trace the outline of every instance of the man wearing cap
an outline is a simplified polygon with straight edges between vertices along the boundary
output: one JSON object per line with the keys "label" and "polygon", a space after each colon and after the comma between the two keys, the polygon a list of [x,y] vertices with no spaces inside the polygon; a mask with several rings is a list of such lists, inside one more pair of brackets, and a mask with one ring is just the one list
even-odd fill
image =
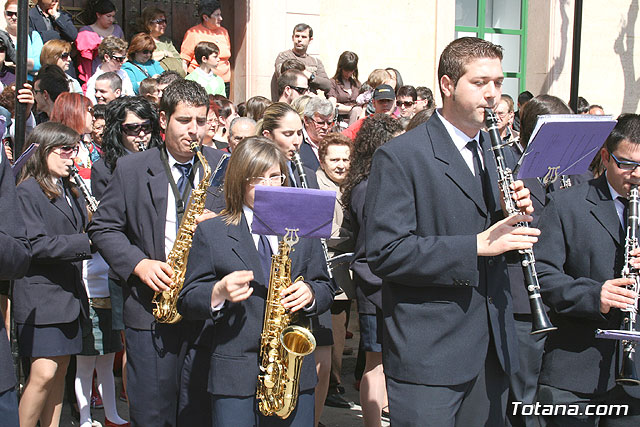
{"label": "man wearing cap", "polygon": [[[389,85],[383,84],[375,88],[373,98],[374,114],[381,113],[391,115],[395,108],[395,90]],[[349,137],[352,141],[354,140],[363,123],[366,118],[361,118],[355,122],[342,132],[345,136]]]}

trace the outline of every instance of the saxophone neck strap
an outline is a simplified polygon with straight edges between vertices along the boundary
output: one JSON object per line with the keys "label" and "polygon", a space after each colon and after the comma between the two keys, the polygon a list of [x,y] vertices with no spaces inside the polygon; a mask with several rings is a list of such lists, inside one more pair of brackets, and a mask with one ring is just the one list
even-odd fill
{"label": "saxophone neck strap", "polygon": [[193,166],[187,183],[183,193],[181,194],[171,172],[171,168],[169,164],[168,156],[165,148],[160,148],[160,154],[166,175],[174,196],[176,211],[176,223],[180,225],[184,213],[186,204],[192,189],[192,183],[194,179],[198,158],[199,157],[195,156]]}

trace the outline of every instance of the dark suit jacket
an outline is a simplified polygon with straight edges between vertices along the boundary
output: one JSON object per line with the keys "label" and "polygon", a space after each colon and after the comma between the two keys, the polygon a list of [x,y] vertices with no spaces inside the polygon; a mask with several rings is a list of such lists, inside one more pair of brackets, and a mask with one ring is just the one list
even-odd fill
{"label": "dark suit jacket", "polygon": [[91,250],[88,235],[83,232],[87,222],[87,213],[84,201],[81,195],[77,198],[71,198],[73,210],[64,198],[60,196],[50,201],[34,178],[30,178],[18,185],[17,192],[28,236],[32,249],[32,261],[28,271],[24,278],[15,282],[13,295],[15,320],[20,323],[43,325],[72,322],[81,314],[88,316],[88,301],[82,278],[82,260],[91,258]]}
{"label": "dark suit jacket", "polygon": [[[154,292],[133,274],[134,267],[143,259],[165,260],[165,228],[169,182],[160,155],[160,148],[153,148],[140,153],[134,153],[123,157],[118,160],[116,169],[101,199],[100,205],[88,229],[91,239],[116,275],[128,284],[123,288],[124,300],[124,324],[129,327],[146,330],[151,329],[155,319],[152,313],[152,300]],[[212,169],[217,164],[222,154],[217,150],[204,146],[202,150]],[[207,198],[206,207],[210,208],[210,199]]]}
{"label": "dark suit jacket", "polygon": [[385,374],[401,381],[420,384],[455,385],[472,380],[484,365],[491,334],[500,364],[507,375],[518,370],[518,356],[510,290],[504,256],[477,257],[476,235],[504,216],[500,208],[495,159],[490,150],[490,142],[487,133],[481,133],[480,141],[491,190],[485,203],[480,182],[476,179],[452,141],[438,116],[434,114],[427,123],[390,141],[378,149],[374,155],[367,188],[365,210],[366,254],[372,272],[383,279],[383,312],[384,316],[383,359]]}
{"label": "dark suit jacket", "polygon": [[[210,302],[212,290],[215,283],[231,272],[241,270],[253,270],[255,279],[250,284],[254,289],[253,293],[247,300],[237,303],[225,302],[223,309],[213,315],[215,332],[211,334],[212,346],[208,391],[213,394],[232,396],[249,396],[255,394],[259,367],[260,337],[262,331],[268,280],[262,270],[260,259],[244,215],[239,225],[226,225],[220,216],[199,224],[195,233],[188,263],[184,286],[180,294],[178,309],[188,319],[212,319]],[[291,255],[291,280],[302,275],[315,294],[315,310],[299,313],[310,316],[325,312],[330,308],[336,289],[329,282],[320,243],[317,239],[302,239],[295,245]],[[309,390],[315,386],[316,374],[313,356],[306,356],[301,371],[300,390]]]}
{"label": "dark suit jacket", "polygon": [[364,180],[353,188],[351,194],[351,199],[350,212],[352,220],[352,227],[356,240],[354,251],[354,256],[351,265],[358,303],[358,312],[364,314],[376,314],[376,306],[382,311],[382,280],[372,273],[367,261],[366,254],[366,235],[364,227],[364,216],[365,199],[368,181]]}
{"label": "dark suit jacket", "polygon": [[301,159],[304,166],[308,167],[315,172],[320,166],[319,161],[314,152],[312,147],[305,139],[302,143],[299,150]]}
{"label": "dark suit jacket", "polygon": [[[30,260],[30,244],[26,236],[25,225],[19,211],[13,174],[8,160],[2,149],[0,168],[0,218],[0,248],[0,280],[10,280],[20,278],[27,272]],[[16,380],[10,348],[5,329],[4,322],[0,322],[0,394],[16,385]]]}
{"label": "dark suit jacket", "polygon": [[111,171],[104,162],[102,158],[97,161],[93,163],[91,173],[91,191],[93,196],[99,201],[102,197],[110,180],[112,175]]}
{"label": "dark suit jacket", "polygon": [[595,338],[595,329],[620,329],[621,315],[619,309],[612,309],[606,316],[600,313],[600,294],[603,282],[620,276],[624,255],[625,234],[623,230],[608,188],[606,179],[604,175],[599,178],[570,188],[548,194],[547,204],[539,223],[541,234],[539,241],[534,247],[543,299],[551,309],[550,320],[558,329],[548,334],[539,383],[575,392],[601,394],[615,386],[615,353],[616,341]]}
{"label": "dark suit jacket", "polygon": [[77,36],[78,32],[73,23],[71,15],[64,11],[60,11],[60,15],[53,23],[53,29],[48,31],[43,17],[35,6],[29,10],[29,18],[30,30],[39,32],[43,40],[43,44],[52,39],[63,39],[73,43]]}

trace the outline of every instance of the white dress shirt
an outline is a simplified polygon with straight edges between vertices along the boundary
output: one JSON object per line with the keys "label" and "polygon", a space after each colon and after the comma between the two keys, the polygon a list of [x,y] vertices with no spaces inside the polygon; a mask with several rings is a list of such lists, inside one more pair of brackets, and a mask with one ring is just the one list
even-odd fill
{"label": "white dress shirt", "polygon": [[[458,149],[464,160],[471,172],[475,176],[474,168],[473,153],[467,146],[468,142],[475,139],[480,147],[480,130],[472,139],[448,121],[441,115],[440,110],[436,110],[436,113],[442,122],[457,149]],[[484,161],[483,154],[480,150],[479,154],[480,160],[484,168]]]}
{"label": "white dress shirt", "polygon": [[[165,254],[168,258],[169,253],[173,247],[177,234],[177,217],[175,197],[170,183],[167,184],[168,189],[167,208],[165,226]],[[174,165],[179,162],[167,151],[168,157],[168,161],[173,178],[176,184],[182,175],[181,171]],[[196,169],[194,177],[194,187],[199,181],[200,170]],[[194,157],[188,163],[194,164]]]}

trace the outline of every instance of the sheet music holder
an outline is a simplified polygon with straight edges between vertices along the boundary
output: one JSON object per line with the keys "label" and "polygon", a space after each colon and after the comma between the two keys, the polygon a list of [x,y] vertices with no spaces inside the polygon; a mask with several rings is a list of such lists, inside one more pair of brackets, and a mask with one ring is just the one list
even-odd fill
{"label": "sheet music holder", "polygon": [[35,152],[38,146],[36,143],[32,143],[23,153],[12,165],[12,170],[14,177],[17,177],[21,169],[27,161]]}
{"label": "sheet music holder", "polygon": [[287,229],[297,229],[298,237],[326,238],[330,237],[336,197],[336,193],[332,191],[286,187],[274,187],[257,185],[255,189],[254,210],[254,219],[251,227],[254,234],[285,236]]}
{"label": "sheet music holder", "polygon": [[545,185],[555,181],[560,175],[572,175],[585,173],[588,169],[591,162],[600,149],[616,123],[615,119],[611,116],[573,115],[542,115],[538,118],[527,147],[519,162],[517,178],[544,178]]}

